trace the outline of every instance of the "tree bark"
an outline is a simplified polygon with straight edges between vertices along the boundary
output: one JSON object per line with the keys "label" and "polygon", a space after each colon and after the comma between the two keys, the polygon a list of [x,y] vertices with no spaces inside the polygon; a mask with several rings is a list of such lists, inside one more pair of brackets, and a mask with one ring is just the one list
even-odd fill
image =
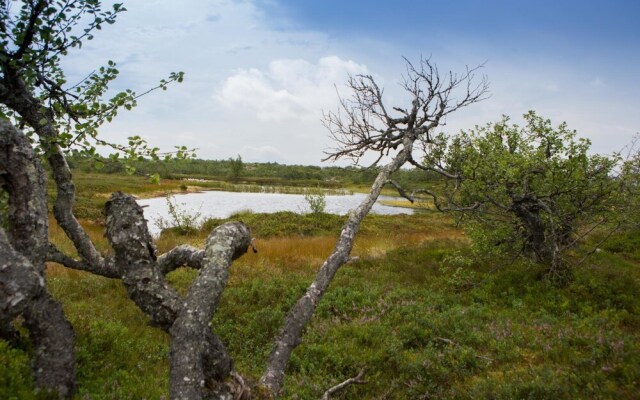
{"label": "tree bark", "polygon": [[[250,230],[243,223],[227,223],[215,229],[208,238],[204,253],[193,248],[185,247],[168,254],[159,263],[141,208],[132,197],[121,193],[115,193],[106,204],[107,226],[106,235],[115,252],[115,259],[130,297],[155,323],[171,335],[170,356],[170,398],[175,399],[206,399],[208,383],[220,384],[232,371],[232,360],[223,344],[211,330],[211,320],[221,294],[228,280],[228,270],[233,260],[246,252],[251,242]],[[185,299],[166,283],[162,268],[174,269],[180,262],[191,263],[195,266],[200,266],[199,274],[192,284]]]}
{"label": "tree bark", "polygon": [[30,303],[45,290],[45,282],[43,278],[32,265],[31,262],[19,253],[12,247],[4,230],[0,226],[0,315],[10,323],[12,319],[26,311],[29,307]]}
{"label": "tree bark", "polygon": [[37,268],[39,273],[43,273],[44,263],[48,249],[48,215],[46,191],[45,173],[37,159],[26,136],[13,127],[8,121],[0,120],[0,183],[9,195],[8,226],[7,234],[14,249],[23,255]]}
{"label": "tree bark", "polygon": [[[9,235],[1,234],[1,253],[3,262],[0,268],[10,275],[4,276],[10,281],[1,281],[4,287],[9,289],[8,302],[9,308],[1,331],[7,331],[7,323],[19,313],[23,315],[34,347],[35,355],[32,365],[34,377],[37,385],[44,389],[53,391],[65,399],[73,394],[75,386],[75,337],[70,323],[66,320],[61,305],[51,297],[44,282],[44,269],[48,246],[48,212],[46,202],[46,188],[44,171],[39,163],[27,138],[7,121],[0,121],[0,182],[9,195]],[[18,275],[11,275],[12,271],[21,271]],[[2,301],[3,309],[6,301]]]}
{"label": "tree bark", "polygon": [[218,352],[219,345],[215,345],[215,337],[211,330],[211,319],[216,309],[218,301],[228,281],[230,264],[233,260],[246,252],[251,242],[250,230],[243,223],[227,223],[217,228],[209,235],[205,249],[205,256],[198,276],[192,284],[185,300],[185,304],[171,330],[172,341],[170,348],[170,396],[174,399],[196,399],[206,397],[205,383],[209,381],[222,382],[228,374],[220,375],[215,372],[231,370],[231,360]]}
{"label": "tree bark", "polygon": [[75,186],[72,179],[72,174],[63,152],[57,141],[58,133],[54,125],[51,112],[44,108],[39,100],[32,95],[22,80],[15,71],[7,70],[4,74],[4,81],[0,83],[0,102],[18,113],[24,120],[39,135],[41,145],[46,152],[48,160],[56,186],[56,199],[54,205],[54,214],[58,223],[77,249],[80,256],[85,262],[76,265],[82,265],[90,272],[109,277],[114,277],[114,265],[103,258],[73,214],[73,207],[75,203]]}

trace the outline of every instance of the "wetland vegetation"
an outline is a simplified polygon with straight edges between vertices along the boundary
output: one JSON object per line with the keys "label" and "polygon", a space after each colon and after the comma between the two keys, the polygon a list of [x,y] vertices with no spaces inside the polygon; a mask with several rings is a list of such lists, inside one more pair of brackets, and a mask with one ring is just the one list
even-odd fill
{"label": "wetland vegetation", "polygon": [[[350,386],[341,398],[571,399],[580,398],[634,398],[638,391],[640,348],[637,331],[640,327],[640,281],[637,230],[616,235],[575,272],[575,281],[567,287],[557,287],[540,278],[543,267],[508,259],[483,259],[472,253],[467,236],[452,216],[433,211],[422,211],[410,216],[369,215],[365,220],[353,252],[354,259],[342,268],[326,295],[293,358],[282,398],[319,398],[326,388],[366,369],[367,384]],[[202,246],[210,229],[228,220],[242,220],[252,228],[258,253],[242,256],[231,269],[231,276],[214,321],[218,333],[234,354],[237,367],[249,379],[258,379],[283,318],[313,277],[319,265],[331,251],[344,218],[339,215],[284,212],[269,214],[245,212],[223,219],[210,220],[190,235],[167,229],[157,241],[160,253],[184,243]],[[167,395],[168,335],[148,325],[147,318],[128,298],[122,282],[50,264],[46,276],[53,295],[61,301],[77,335],[78,369],[78,399],[157,399]],[[78,201],[86,216],[82,223],[102,251],[109,251],[103,232],[102,206],[113,190],[128,190],[142,197],[180,190],[185,181],[164,179],[158,184],[150,184],[144,176],[74,172],[78,188]],[[29,373],[28,344],[22,349],[10,348],[4,341],[0,346],[0,398],[37,399]],[[196,273],[183,267],[169,274],[170,283],[184,293]],[[62,250],[73,252],[73,246],[52,219],[51,240]]]}

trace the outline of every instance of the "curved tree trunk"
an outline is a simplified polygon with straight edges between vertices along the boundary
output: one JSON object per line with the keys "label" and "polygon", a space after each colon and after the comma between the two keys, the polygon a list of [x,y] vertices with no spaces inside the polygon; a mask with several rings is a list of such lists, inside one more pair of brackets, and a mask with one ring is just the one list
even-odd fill
{"label": "curved tree trunk", "polygon": [[[222,381],[232,372],[232,361],[220,339],[212,332],[211,323],[219,298],[226,285],[229,275],[228,270],[233,260],[246,252],[251,243],[250,230],[242,223],[228,223],[218,227],[209,236],[204,253],[192,248],[182,247],[165,256],[158,262],[142,209],[131,196],[116,192],[107,203],[107,237],[116,253],[116,262],[130,297],[153,321],[171,335],[170,356],[170,398],[175,399],[203,399],[209,395],[208,385],[220,390]],[[187,262],[200,270],[185,297],[180,296],[166,281],[163,274]]]}
{"label": "curved tree trunk", "polygon": [[[45,174],[35,155],[27,138],[9,123],[0,119],[0,182],[9,195],[9,229],[6,237],[2,231],[2,246],[3,272],[7,272],[14,268],[19,268],[21,273],[8,282],[1,282],[6,288],[16,284],[8,298],[9,309],[7,314],[10,318],[20,313],[23,317],[35,349],[35,356],[33,360],[33,372],[37,385],[43,389],[56,391],[62,398],[70,397],[73,393],[75,385],[75,337],[71,326],[64,315],[61,305],[51,297],[44,283],[44,270],[48,247],[48,217]],[[15,307],[21,303],[21,298],[28,299],[23,307]],[[7,331],[6,324],[2,330]],[[34,280],[37,275],[37,285]]]}

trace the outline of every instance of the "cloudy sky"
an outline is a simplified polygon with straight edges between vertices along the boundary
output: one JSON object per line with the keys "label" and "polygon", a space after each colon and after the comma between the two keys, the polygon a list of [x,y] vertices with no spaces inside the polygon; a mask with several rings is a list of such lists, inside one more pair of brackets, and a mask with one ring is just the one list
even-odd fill
{"label": "cloudy sky", "polygon": [[125,0],[126,13],[64,61],[70,77],[81,76],[113,59],[122,73],[114,89],[146,90],[173,71],[185,71],[185,82],[144,97],[134,111],[121,114],[116,121],[101,130],[111,140],[123,142],[127,136],[138,135],[167,151],[177,144],[197,148],[199,158],[222,159],[240,154],[244,160],[293,164],[319,164],[325,150],[333,145],[321,121],[322,111],[337,109],[336,87],[342,94],[349,74],[369,73],[384,87],[389,104],[406,104],[399,85],[404,66],[402,56],[417,62],[421,56],[429,57],[443,71],[457,71],[486,62],[482,71],[490,81],[491,98],[450,117],[444,130],[451,132],[498,120],[503,113],[520,122],[522,114],[531,109],[557,123],[565,121],[582,136],[592,139],[594,151],[608,153],[621,149],[640,128],[640,2],[629,0],[483,0],[430,1],[426,0],[365,1],[357,0]]}

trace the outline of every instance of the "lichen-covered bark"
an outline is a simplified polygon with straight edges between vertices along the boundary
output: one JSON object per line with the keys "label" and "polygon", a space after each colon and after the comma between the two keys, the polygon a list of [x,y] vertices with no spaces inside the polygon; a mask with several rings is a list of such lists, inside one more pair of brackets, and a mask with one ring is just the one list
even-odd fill
{"label": "lichen-covered bark", "polygon": [[70,398],[75,390],[76,369],[75,364],[75,335],[71,324],[67,321],[61,304],[52,298],[48,292],[44,292],[42,296],[38,296],[24,313],[25,322],[34,346],[33,372],[36,383],[39,387],[55,391],[63,398]]}
{"label": "lichen-covered bark", "polygon": [[[227,223],[215,229],[209,236],[204,252],[185,246],[167,254],[158,260],[141,208],[132,197],[121,193],[115,193],[106,204],[107,226],[106,235],[115,252],[115,260],[129,295],[144,312],[151,317],[152,321],[171,335],[170,363],[170,395],[172,399],[201,399],[207,396],[206,384],[212,382],[221,383],[232,371],[232,362],[225,347],[211,329],[211,320],[219,298],[228,280],[228,270],[233,259],[245,253],[251,242],[250,230],[243,223]],[[201,270],[184,298],[168,285],[163,274],[183,264],[188,264]]]}
{"label": "lichen-covered bark", "polygon": [[53,391],[63,398],[71,397],[75,387],[75,354],[74,349],[75,337],[71,326],[64,316],[61,305],[51,297],[46,288],[44,278],[27,258],[15,250],[11,245],[4,231],[0,227],[0,313],[10,318],[22,315],[34,346],[33,372],[36,383],[40,388]]}
{"label": "lichen-covered bark", "polygon": [[158,265],[163,274],[166,274],[182,266],[187,266],[196,269],[200,269],[205,256],[205,251],[188,245],[181,245],[176,247],[164,254],[158,257]]}
{"label": "lichen-covered bark", "polygon": [[[191,286],[185,300],[185,306],[181,311],[171,330],[170,396],[174,399],[197,399],[206,397],[205,383],[211,380],[220,382],[227,376],[216,376],[214,372],[231,368],[230,361],[215,354],[216,348],[206,348],[212,341],[201,339],[211,334],[211,320],[219,299],[228,281],[230,264],[233,260],[246,252],[251,242],[250,230],[243,223],[228,223],[216,228],[208,237],[205,249],[205,254],[199,274]],[[226,365],[220,366],[220,362],[230,362]]]}
{"label": "lichen-covered bark", "polygon": [[85,267],[87,271],[97,274],[110,277],[114,276],[114,264],[105,261],[73,214],[73,209],[75,202],[75,188],[72,178],[71,171],[61,148],[56,142],[58,133],[53,124],[53,117],[32,94],[15,71],[7,70],[4,74],[4,80],[0,84],[0,102],[19,114],[29,126],[33,128],[40,138],[40,143],[47,153],[47,157],[56,186],[56,199],[54,205],[54,214],[58,223],[72,242],[85,262],[76,264]]}
{"label": "lichen-covered bark", "polygon": [[30,261],[19,253],[12,247],[4,230],[0,226],[0,314],[8,319],[13,318],[21,314],[28,308],[30,303],[45,290],[45,282],[42,276],[33,267]]}
{"label": "lichen-covered bark", "polygon": [[9,195],[9,234],[1,233],[0,255],[2,259],[0,284],[7,293],[1,293],[6,300],[0,300],[4,314],[2,332],[12,333],[7,326],[11,318],[19,314],[23,316],[34,347],[33,372],[36,383],[39,387],[56,392],[63,398],[71,397],[75,386],[75,340],[72,328],[64,315],[61,305],[51,297],[44,283],[44,265],[48,249],[48,216],[47,212],[45,175],[26,137],[6,121],[0,121],[0,183]]}
{"label": "lichen-covered bark", "polygon": [[0,120],[0,184],[9,194],[8,226],[7,233],[10,241],[15,250],[21,253],[31,262],[34,267],[39,268],[41,274],[48,248],[48,213],[46,201],[45,173],[37,160],[26,136],[13,127],[8,121]]}
{"label": "lichen-covered bark", "polygon": [[323,264],[318,272],[314,281],[288,314],[283,327],[276,341],[268,361],[267,368],[259,382],[276,396],[279,392],[282,386],[286,369],[289,363],[292,352],[299,343],[304,329],[313,315],[318,304],[334,276],[340,267],[347,262],[357,233],[361,223],[379,196],[383,186],[388,182],[390,175],[402,166],[410,157],[414,138],[408,136],[403,142],[404,148],[394,157],[392,161],[381,169],[372,186],[369,194],[356,209],[350,212],[349,217],[344,225],[337,243],[332,253]]}
{"label": "lichen-covered bark", "polygon": [[154,324],[168,331],[173,324],[182,306],[182,300],[179,294],[169,286],[156,264],[156,250],[147,226],[142,210],[131,196],[118,192],[113,194],[111,198],[106,205],[106,235],[112,246],[115,253],[115,258],[121,277],[130,297],[151,319]]}

